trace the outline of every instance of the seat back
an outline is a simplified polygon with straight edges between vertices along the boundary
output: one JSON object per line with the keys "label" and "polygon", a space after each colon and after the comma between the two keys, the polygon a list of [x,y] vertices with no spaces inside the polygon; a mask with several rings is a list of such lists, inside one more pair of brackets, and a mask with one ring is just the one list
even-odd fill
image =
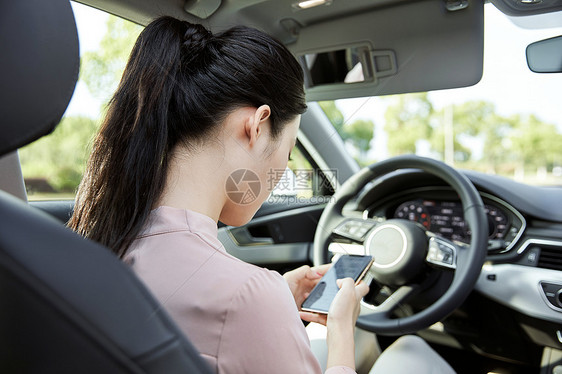
{"label": "seat back", "polygon": [[[53,218],[0,190],[0,373],[211,373],[199,355],[156,300],[132,272],[106,248],[80,237]],[[77,33],[69,0],[19,0],[0,2],[0,91],[1,98],[0,135],[0,156],[52,131],[60,119],[69,101],[76,83],[79,62]]]}

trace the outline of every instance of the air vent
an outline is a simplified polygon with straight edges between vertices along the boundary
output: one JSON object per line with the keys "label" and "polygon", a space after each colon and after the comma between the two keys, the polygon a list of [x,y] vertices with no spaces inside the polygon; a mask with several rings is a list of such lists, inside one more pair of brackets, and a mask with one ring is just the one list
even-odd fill
{"label": "air vent", "polygon": [[537,267],[556,270],[562,270],[562,247],[554,246],[545,246],[541,246],[541,251],[539,257],[538,263]]}

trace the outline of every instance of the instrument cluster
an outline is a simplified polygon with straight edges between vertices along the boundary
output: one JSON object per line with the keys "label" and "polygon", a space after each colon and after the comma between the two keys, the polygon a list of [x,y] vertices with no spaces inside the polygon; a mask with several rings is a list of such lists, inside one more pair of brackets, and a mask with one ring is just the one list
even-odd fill
{"label": "instrument cluster", "polygon": [[[415,196],[411,194],[401,198],[397,198],[392,202],[387,204],[383,214],[385,219],[395,218],[413,221],[423,225],[425,229],[435,234],[450,240],[465,243],[470,243],[471,231],[464,219],[462,205],[459,199],[440,198],[423,196]],[[490,195],[482,194],[486,213],[488,220],[489,251],[502,252],[509,250],[521,235],[526,224],[522,215],[506,203]],[[367,211],[369,217],[381,217],[375,210],[371,209]]]}

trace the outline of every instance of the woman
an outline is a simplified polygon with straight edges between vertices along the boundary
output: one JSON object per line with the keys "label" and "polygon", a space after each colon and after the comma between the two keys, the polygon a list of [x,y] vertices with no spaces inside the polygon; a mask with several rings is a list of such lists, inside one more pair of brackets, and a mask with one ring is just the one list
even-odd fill
{"label": "woman", "polygon": [[[313,356],[301,319],[325,323],[328,329],[328,373],[354,373],[353,330],[358,311],[358,301],[369,291],[365,284],[355,285],[351,279],[344,279],[327,318],[298,311],[303,300],[327,269],[302,267],[283,276],[243,262],[229,255],[217,238],[217,224],[219,220],[228,225],[241,225],[248,222],[278,181],[270,179],[286,167],[290,152],[294,146],[301,114],[306,110],[301,67],[281,43],[254,29],[238,27],[213,35],[203,27],[163,16],[147,26],[137,40],[117,91],[109,104],[108,113],[96,139],[83,181],[80,186],[70,226],[81,234],[107,246],[126,261],[146,283],[216,372],[320,373],[319,363]],[[246,187],[255,194],[241,199],[229,187],[241,181],[241,175],[251,177]]]}

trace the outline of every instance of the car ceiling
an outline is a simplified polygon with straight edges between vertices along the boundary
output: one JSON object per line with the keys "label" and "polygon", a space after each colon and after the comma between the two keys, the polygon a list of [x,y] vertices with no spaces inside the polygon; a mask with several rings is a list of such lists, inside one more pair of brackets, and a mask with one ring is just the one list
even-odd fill
{"label": "car ceiling", "polygon": [[[333,19],[345,15],[360,12],[368,12],[415,2],[415,0],[361,0],[345,1],[331,0],[331,5],[316,7],[313,12],[307,11],[296,12],[292,4],[296,1],[278,0],[74,0],[79,2],[127,19],[145,26],[158,15],[168,15],[193,22],[203,23],[218,29],[225,28],[235,23],[241,23],[257,27],[261,25],[263,29],[275,35],[279,36],[273,29],[279,26],[279,20],[287,18],[295,18],[301,25],[306,26],[316,23],[329,22]],[[493,4],[503,12],[510,15],[519,16],[537,14],[562,10],[562,0],[554,0],[545,2],[524,0],[491,0]],[[205,3],[217,3],[218,9],[205,20],[188,13],[185,8],[194,9]],[[443,0],[443,3],[462,3],[467,0]]]}
{"label": "car ceiling", "polygon": [[[265,0],[210,0],[204,1],[188,0],[77,0],[79,2],[122,17],[143,25],[148,24],[151,20],[159,15],[168,15],[195,23],[202,23],[214,30],[224,29],[238,23],[259,27],[272,34],[280,37],[279,33],[275,32],[275,28],[279,27],[280,19],[294,18],[304,26],[320,22],[325,22],[335,17],[339,17],[345,14],[349,14],[392,6],[402,3],[413,2],[409,0],[355,0],[351,2],[334,1],[330,6],[316,7],[314,11],[306,11],[296,12],[292,6],[293,1]],[[219,5],[218,9],[211,15],[203,19],[188,13],[184,8],[197,8],[198,4],[217,1]]]}

